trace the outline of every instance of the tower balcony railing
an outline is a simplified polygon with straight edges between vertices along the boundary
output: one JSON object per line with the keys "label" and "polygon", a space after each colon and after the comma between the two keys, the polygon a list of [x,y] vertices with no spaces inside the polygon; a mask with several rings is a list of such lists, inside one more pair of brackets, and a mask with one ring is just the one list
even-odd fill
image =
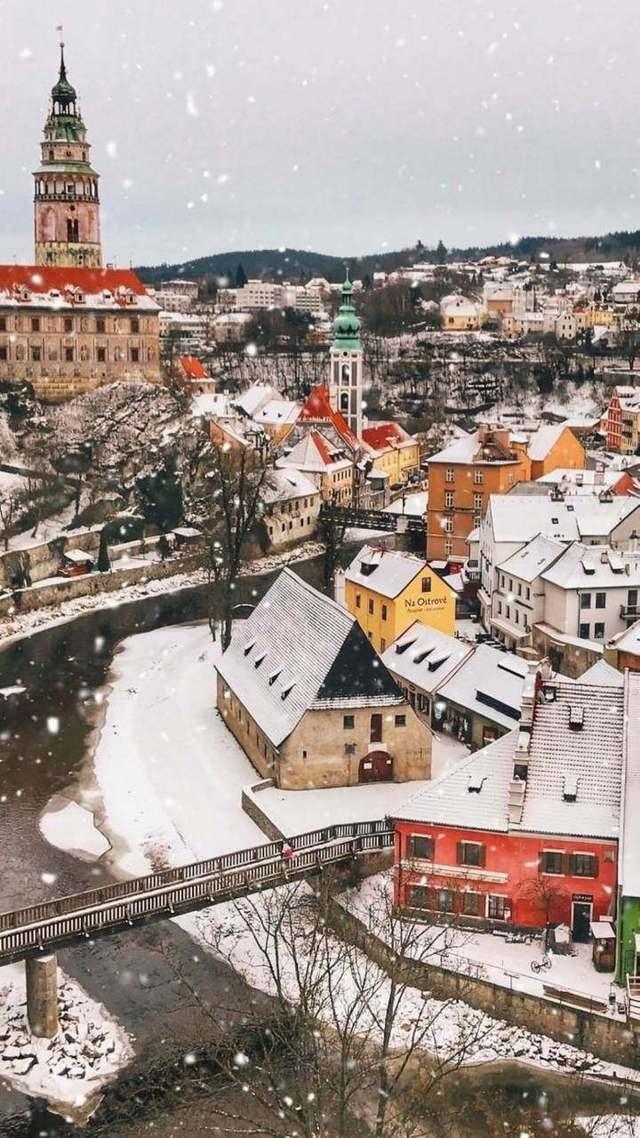
{"label": "tower balcony railing", "polygon": [[640,617],[640,604],[636,603],[637,604],[624,604],[620,606],[620,619],[634,621]]}

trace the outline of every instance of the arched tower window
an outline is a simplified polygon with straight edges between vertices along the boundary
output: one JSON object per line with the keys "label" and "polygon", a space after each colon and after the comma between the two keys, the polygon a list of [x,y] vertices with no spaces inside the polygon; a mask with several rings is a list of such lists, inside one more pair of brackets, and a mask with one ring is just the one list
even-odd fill
{"label": "arched tower window", "polygon": [[67,218],[67,242],[79,242],[79,223],[77,218]]}

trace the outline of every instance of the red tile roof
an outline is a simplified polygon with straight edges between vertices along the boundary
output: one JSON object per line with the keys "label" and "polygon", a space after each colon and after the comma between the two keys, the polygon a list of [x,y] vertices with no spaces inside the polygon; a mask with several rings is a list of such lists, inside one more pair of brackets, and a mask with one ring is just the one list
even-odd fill
{"label": "red tile roof", "polygon": [[47,293],[53,289],[62,292],[68,288],[80,289],[87,294],[99,293],[106,289],[113,293],[122,288],[140,295],[147,293],[145,287],[133,271],[120,269],[76,267],[13,265],[0,265],[0,290],[10,290],[16,287],[26,288],[35,293]]}
{"label": "red tile roof", "polygon": [[410,437],[406,431],[399,425],[393,422],[380,422],[363,430],[362,437],[365,442],[376,451],[382,450],[395,443],[396,444],[407,441]]}
{"label": "red tile roof", "polygon": [[331,406],[328,388],[322,384],[313,387],[303,406],[299,417],[299,421],[309,421],[330,422],[341,437],[353,448],[358,446],[358,438],[351,430],[343,416]]}
{"label": "red tile roof", "polygon": [[207,378],[207,374],[200,360],[195,357],[189,356],[182,356],[178,358],[178,363],[187,378],[192,379],[202,379]]}

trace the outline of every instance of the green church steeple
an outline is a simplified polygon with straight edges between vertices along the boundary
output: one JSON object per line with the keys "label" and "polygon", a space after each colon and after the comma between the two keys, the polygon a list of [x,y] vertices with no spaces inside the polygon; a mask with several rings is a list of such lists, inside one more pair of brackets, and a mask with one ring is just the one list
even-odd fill
{"label": "green church steeple", "polygon": [[349,276],[349,271],[347,267],[345,279],[342,288],[342,302],[333,324],[333,346],[339,349],[357,351],[361,350],[360,334],[361,322],[356,312],[353,302],[353,286]]}

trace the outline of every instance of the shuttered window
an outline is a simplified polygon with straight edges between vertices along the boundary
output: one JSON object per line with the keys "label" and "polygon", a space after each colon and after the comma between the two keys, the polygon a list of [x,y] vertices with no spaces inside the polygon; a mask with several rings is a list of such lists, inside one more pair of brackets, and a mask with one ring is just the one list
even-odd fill
{"label": "shuttered window", "polygon": [[420,859],[433,860],[434,848],[434,838],[425,835],[411,834],[408,839],[407,846],[408,856]]}
{"label": "shuttered window", "polygon": [[570,858],[570,871],[573,876],[593,878],[598,877],[598,859],[595,855],[587,853],[573,853]]}
{"label": "shuttered window", "polygon": [[476,867],[484,867],[486,859],[486,851],[485,846],[480,843],[463,841],[457,843],[457,864]]}

